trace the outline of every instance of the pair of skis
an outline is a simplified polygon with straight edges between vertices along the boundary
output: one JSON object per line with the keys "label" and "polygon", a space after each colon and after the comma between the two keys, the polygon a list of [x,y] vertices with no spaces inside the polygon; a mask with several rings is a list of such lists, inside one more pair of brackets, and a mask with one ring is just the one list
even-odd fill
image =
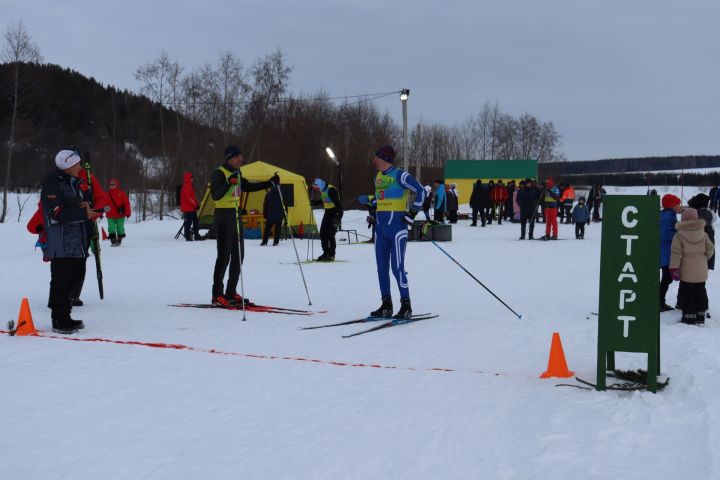
{"label": "pair of skis", "polygon": [[342,338],[348,338],[388,328],[396,326],[434,318],[440,316],[428,313],[412,315],[410,318],[404,319],[397,319],[390,317],[368,317],[330,324],[301,328],[301,330],[308,330],[324,328],[380,321],[384,322],[371,328],[346,335],[343,335]]}
{"label": "pair of skis", "polygon": [[[301,328],[301,330],[310,330],[363,323],[378,322],[384,322],[373,327],[350,334],[341,336],[344,338],[348,338],[392,327],[434,318],[438,317],[439,315],[428,313],[412,315],[409,319],[397,319],[390,317],[368,317],[335,323]],[[326,311],[315,311],[254,304],[250,303],[245,306],[245,310],[252,312],[310,316],[310,315],[326,313]],[[209,304],[180,303],[168,305],[172,307],[208,309],[219,309],[235,311],[242,311],[242,305],[237,305],[225,306]]]}
{"label": "pair of skis", "polygon": [[[245,305],[245,310],[251,312],[296,315],[304,315],[306,316],[323,313],[327,311],[315,311],[280,307],[250,303]],[[237,311],[243,311],[243,305],[235,305],[227,306],[208,304],[183,303],[168,305],[172,307],[208,309],[219,309]]]}

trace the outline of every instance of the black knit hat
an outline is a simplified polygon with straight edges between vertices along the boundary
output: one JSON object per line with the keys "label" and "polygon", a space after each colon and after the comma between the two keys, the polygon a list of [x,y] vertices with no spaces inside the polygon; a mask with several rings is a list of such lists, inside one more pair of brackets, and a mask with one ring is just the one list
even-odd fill
{"label": "black knit hat", "polygon": [[234,145],[229,145],[225,148],[224,153],[224,160],[227,161],[236,156],[242,154],[241,150],[238,146]]}
{"label": "black knit hat", "polygon": [[376,156],[389,163],[394,163],[396,154],[395,150],[390,146],[383,146],[376,152],[375,156]]}

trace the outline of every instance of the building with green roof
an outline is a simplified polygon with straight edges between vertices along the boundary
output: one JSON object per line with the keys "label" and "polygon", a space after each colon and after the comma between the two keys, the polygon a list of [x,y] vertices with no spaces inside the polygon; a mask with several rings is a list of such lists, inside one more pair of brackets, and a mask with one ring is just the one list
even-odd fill
{"label": "building with green roof", "polygon": [[502,180],[505,184],[514,179],[516,183],[527,178],[537,179],[537,160],[448,160],[445,165],[444,176],[446,184],[455,183],[460,193],[459,198],[459,203],[468,203],[472,192],[473,184],[479,179],[486,183],[490,180]]}

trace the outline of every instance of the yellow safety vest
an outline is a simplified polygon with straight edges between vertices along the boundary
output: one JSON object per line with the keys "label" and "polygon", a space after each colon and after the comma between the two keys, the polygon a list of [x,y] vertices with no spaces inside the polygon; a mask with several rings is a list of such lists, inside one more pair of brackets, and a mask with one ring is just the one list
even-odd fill
{"label": "yellow safety vest", "polygon": [[321,198],[323,202],[324,209],[330,209],[335,208],[335,204],[334,203],[327,192],[328,192],[330,188],[336,188],[328,183],[325,190],[321,190],[320,195],[321,193]]}
{"label": "yellow safety vest", "polygon": [[379,171],[376,176],[375,183],[375,196],[377,204],[377,211],[403,211],[407,210],[408,190],[403,187],[396,180],[398,173],[403,173],[398,169],[393,169],[392,175],[386,175]]}
{"label": "yellow safety vest", "polygon": [[[215,201],[215,208],[224,209],[234,209],[238,206],[239,198],[241,195],[241,187],[239,181],[235,186],[231,185],[221,199]],[[225,177],[226,181],[234,172],[227,169],[223,166],[218,167]]]}

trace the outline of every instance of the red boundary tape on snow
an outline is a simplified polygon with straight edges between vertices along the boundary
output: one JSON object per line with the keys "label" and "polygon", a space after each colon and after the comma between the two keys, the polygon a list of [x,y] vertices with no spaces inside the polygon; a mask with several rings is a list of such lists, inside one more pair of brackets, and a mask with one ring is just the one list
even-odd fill
{"label": "red boundary tape on snow", "polygon": [[[503,374],[498,373],[464,370],[458,370],[450,368],[420,368],[389,366],[377,364],[354,363],[348,362],[330,361],[301,357],[283,356],[229,352],[213,349],[208,349],[198,348],[180,344],[171,344],[159,342],[148,342],[124,340],[118,340],[99,338],[89,338],[49,335],[45,335],[41,330],[39,333],[31,336],[43,338],[64,340],[68,341],[81,342],[106,343],[167,349],[183,350],[213,354],[217,355],[236,356],[255,359],[285,360],[320,364],[345,367],[353,367],[396,370],[438,372],[460,372],[500,376]],[[9,334],[8,331],[0,330],[0,334]]]}

